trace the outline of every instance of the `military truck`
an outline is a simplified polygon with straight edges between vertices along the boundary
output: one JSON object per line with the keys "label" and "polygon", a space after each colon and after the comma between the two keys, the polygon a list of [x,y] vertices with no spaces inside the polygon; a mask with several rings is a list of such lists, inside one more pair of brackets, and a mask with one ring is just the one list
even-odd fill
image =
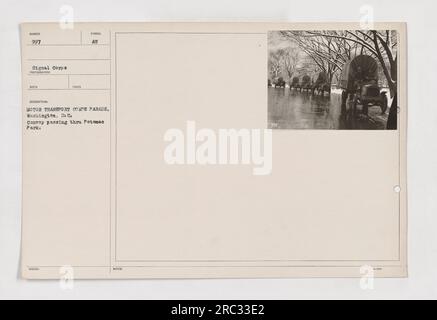
{"label": "military truck", "polygon": [[347,101],[352,102],[352,110],[355,114],[358,105],[362,105],[362,112],[367,115],[369,106],[380,106],[382,113],[386,112],[388,105],[388,99],[386,93],[381,90],[378,83],[378,65],[375,59],[366,55],[359,55],[346,63],[343,68],[341,74],[339,84],[342,90],[342,98],[341,107],[342,113],[346,113],[346,105]]}
{"label": "military truck", "polygon": [[286,83],[282,77],[279,77],[275,83],[275,87],[278,88],[285,88]]}
{"label": "military truck", "polygon": [[303,75],[301,82],[299,86],[300,92],[302,92],[302,90],[310,91],[312,87],[311,81],[311,77],[307,75],[305,75],[304,77]]}
{"label": "military truck", "polygon": [[297,77],[293,77],[292,82],[290,84],[290,88],[297,88],[299,85],[299,78]]}
{"label": "military truck", "polygon": [[325,91],[329,93],[330,93],[331,89],[331,85],[329,81],[328,76],[325,72],[320,72],[318,75],[318,76],[312,87],[312,93],[314,96],[315,92],[315,91],[323,96]]}

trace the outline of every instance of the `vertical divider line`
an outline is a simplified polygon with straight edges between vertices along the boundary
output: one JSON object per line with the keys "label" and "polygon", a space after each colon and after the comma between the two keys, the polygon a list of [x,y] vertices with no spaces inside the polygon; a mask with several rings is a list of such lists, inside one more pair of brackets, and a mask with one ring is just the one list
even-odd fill
{"label": "vertical divider line", "polygon": [[113,113],[112,106],[112,44],[112,34],[109,30],[109,50],[110,66],[109,70],[110,82],[110,97],[109,101],[110,109],[110,119],[109,142],[110,157],[109,162],[109,205],[110,203],[109,212],[109,275],[112,271],[112,111]]}
{"label": "vertical divider line", "polygon": [[114,207],[114,211],[115,217],[114,215],[115,222],[114,231],[115,235],[114,240],[114,246],[115,262],[117,262],[117,204],[117,141],[118,137],[117,130],[117,98],[118,100],[117,93],[117,32],[115,32],[114,37],[114,77],[115,81],[114,85],[115,89],[114,100],[114,109],[115,107],[114,114],[115,137],[114,152]]}

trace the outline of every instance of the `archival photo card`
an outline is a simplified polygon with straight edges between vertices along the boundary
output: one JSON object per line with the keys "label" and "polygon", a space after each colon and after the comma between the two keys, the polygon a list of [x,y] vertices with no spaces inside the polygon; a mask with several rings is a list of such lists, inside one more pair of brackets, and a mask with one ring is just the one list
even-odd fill
{"label": "archival photo card", "polygon": [[57,279],[72,275],[77,279],[225,278],[363,277],[363,272],[375,277],[407,277],[407,203],[406,160],[407,99],[406,92],[406,25],[402,23],[380,23],[373,26],[376,31],[360,29],[359,23],[154,23],[150,22],[76,23],[73,29],[64,29],[54,23],[25,23],[21,25],[22,71],[23,195],[21,271],[24,279]]}

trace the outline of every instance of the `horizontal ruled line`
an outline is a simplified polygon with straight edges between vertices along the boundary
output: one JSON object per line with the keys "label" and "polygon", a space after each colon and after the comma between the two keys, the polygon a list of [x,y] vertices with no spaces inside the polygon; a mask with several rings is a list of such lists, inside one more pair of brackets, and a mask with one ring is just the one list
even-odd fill
{"label": "horizontal ruled line", "polygon": [[[332,268],[360,268],[363,266],[357,265],[176,265],[151,265],[147,266],[143,265],[118,265],[114,266],[70,266],[73,268],[106,268],[110,267],[121,268],[178,268],[240,268],[238,267],[245,268],[325,268],[323,267]],[[376,265],[372,267],[381,268],[402,268],[402,265]],[[28,266],[27,269],[42,268],[61,268],[64,266]]]}
{"label": "horizontal ruled line", "polygon": [[83,89],[67,88],[63,89],[59,88],[60,89],[54,88],[37,88],[33,89],[31,88],[26,89],[29,91],[34,91],[51,90],[68,90],[77,91],[94,90],[109,90],[111,89],[103,88],[81,88]]}
{"label": "horizontal ruled line", "polygon": [[60,58],[33,58],[31,59],[27,59],[27,61],[51,61],[49,60],[58,61],[65,61],[63,60],[70,61],[83,61],[81,60],[87,61],[85,60],[94,61],[108,61],[111,59],[105,59],[87,58],[64,58],[66,59]]}
{"label": "horizontal ruled line", "polygon": [[109,46],[109,44],[41,44],[37,45],[31,44],[27,44],[27,46],[32,47],[52,46]]}
{"label": "horizontal ruled line", "polygon": [[96,76],[100,75],[104,76],[108,76],[111,74],[59,74],[41,73],[31,73],[27,75],[30,76],[88,76],[86,75]]}

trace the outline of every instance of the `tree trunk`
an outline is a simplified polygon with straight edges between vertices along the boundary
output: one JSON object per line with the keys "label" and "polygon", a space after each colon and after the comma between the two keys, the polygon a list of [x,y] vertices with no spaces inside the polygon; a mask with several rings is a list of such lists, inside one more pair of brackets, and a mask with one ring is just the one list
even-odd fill
{"label": "tree trunk", "polygon": [[397,92],[394,96],[392,103],[390,107],[389,112],[387,123],[387,129],[396,130],[397,128],[397,117],[398,109],[397,96]]}

